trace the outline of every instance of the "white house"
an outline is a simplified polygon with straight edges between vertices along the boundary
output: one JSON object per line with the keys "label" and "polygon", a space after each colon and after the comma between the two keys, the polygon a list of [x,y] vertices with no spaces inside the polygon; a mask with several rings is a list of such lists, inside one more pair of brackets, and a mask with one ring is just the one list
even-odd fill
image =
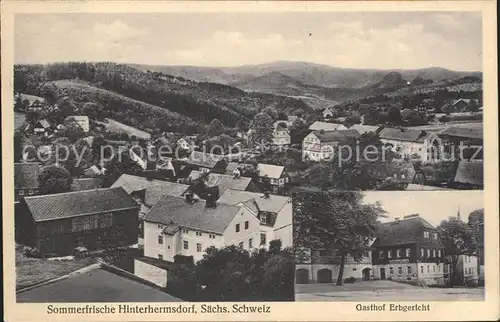
{"label": "white house", "polygon": [[269,194],[263,194],[245,191],[227,189],[217,202],[234,205],[244,205],[253,211],[255,215],[260,221],[260,245],[268,246],[270,241],[277,239],[281,240],[283,247],[289,247],[293,246],[293,237],[292,226],[293,220],[292,203],[292,199],[288,197]]}
{"label": "white house", "polygon": [[257,167],[258,174],[261,182],[268,181],[271,186],[282,187],[289,182],[289,178],[283,166],[273,165],[269,164],[259,163]]}
{"label": "white house", "polygon": [[185,150],[192,151],[194,147],[194,143],[193,142],[189,142],[185,139],[184,138],[180,138],[177,142],[177,146]]}
{"label": "white house", "polygon": [[433,157],[434,153],[432,147],[435,147],[435,154],[439,149],[440,140],[435,133],[419,130],[403,128],[384,128],[379,132],[379,136],[382,143],[392,145],[392,150],[406,157],[414,156],[419,158],[423,161],[430,161]]}
{"label": "white house", "polygon": [[71,121],[75,122],[82,128],[84,132],[88,132],[89,130],[89,120],[88,116],[81,116],[73,115],[75,116],[70,116],[66,117],[65,121],[67,122],[71,122]]}
{"label": "white house", "polygon": [[279,127],[273,131],[272,144],[274,146],[281,147],[285,147],[290,145],[291,143],[291,137],[288,129]]}
{"label": "white house", "polygon": [[346,129],[348,128],[341,124],[331,123],[327,122],[315,121],[309,128],[309,130],[316,131],[320,131],[322,130],[326,132],[331,131],[344,130],[348,130]]}
{"label": "white house", "polygon": [[302,152],[303,158],[306,158],[312,161],[320,161],[333,158],[337,146],[350,140],[359,138],[360,136],[359,132],[355,130],[338,130],[336,131],[314,131],[310,133],[303,139],[302,148]]}
{"label": "white house", "polygon": [[324,109],[322,113],[323,113],[323,117],[326,119],[332,118],[334,114],[334,112],[332,108],[330,107],[326,107],[328,108]]}
{"label": "white house", "polygon": [[169,196],[163,196],[151,209],[144,218],[144,256],[174,262],[174,256],[179,255],[186,257],[192,257],[195,262],[201,259],[206,249],[211,246],[218,248],[231,245],[237,245],[248,250],[258,247],[260,228],[259,221],[253,212],[245,205],[236,206],[220,203],[209,204],[202,200],[193,198],[188,193],[184,198]]}

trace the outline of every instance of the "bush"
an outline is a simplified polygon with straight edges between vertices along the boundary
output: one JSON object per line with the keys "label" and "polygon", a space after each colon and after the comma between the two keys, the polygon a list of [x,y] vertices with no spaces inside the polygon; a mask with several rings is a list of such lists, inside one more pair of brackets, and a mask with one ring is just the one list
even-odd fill
{"label": "bush", "polygon": [[348,277],[350,278],[346,278],[344,281],[344,283],[354,283],[356,282],[356,278],[352,277]]}

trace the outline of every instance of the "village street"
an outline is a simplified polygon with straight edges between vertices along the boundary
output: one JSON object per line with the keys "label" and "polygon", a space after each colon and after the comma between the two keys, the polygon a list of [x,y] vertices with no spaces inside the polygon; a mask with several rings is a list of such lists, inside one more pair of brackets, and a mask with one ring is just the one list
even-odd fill
{"label": "village street", "polygon": [[340,287],[333,284],[297,284],[295,287],[295,300],[298,301],[479,301],[484,300],[484,288],[425,288],[389,281],[365,281],[352,284],[346,284]]}

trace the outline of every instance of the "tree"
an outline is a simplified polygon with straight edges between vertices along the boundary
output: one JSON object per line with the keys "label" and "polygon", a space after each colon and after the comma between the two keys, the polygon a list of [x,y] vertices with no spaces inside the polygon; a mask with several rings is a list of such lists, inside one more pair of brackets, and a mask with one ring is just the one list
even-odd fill
{"label": "tree", "polygon": [[451,280],[454,285],[462,284],[466,281],[460,281],[456,273],[456,267],[458,259],[460,255],[472,255],[475,250],[475,239],[473,230],[466,223],[455,217],[451,217],[447,220],[443,220],[437,228],[438,228],[441,240],[446,248],[447,254],[451,256],[452,266],[450,270]]}
{"label": "tree", "polygon": [[207,127],[207,135],[210,137],[217,136],[223,133],[224,133],[224,126],[222,122],[219,119],[215,118],[214,118]]}
{"label": "tree", "polygon": [[70,191],[73,180],[68,171],[62,167],[55,165],[51,165],[44,168],[39,175],[38,179],[39,185],[40,194],[51,194],[62,193]]}
{"label": "tree", "polygon": [[85,136],[85,133],[82,127],[75,121],[67,121],[63,128],[59,131],[58,136],[61,137],[67,137],[70,141],[71,142],[75,142],[79,139]]}
{"label": "tree", "polygon": [[474,237],[476,249],[475,253],[477,257],[477,271],[480,276],[481,268],[480,269],[481,263],[484,257],[484,208],[480,209],[476,209],[469,214],[468,221],[468,225],[472,230]]}
{"label": "tree", "polygon": [[388,112],[388,122],[393,125],[398,125],[402,124],[402,118],[400,108],[394,105],[392,106],[391,106]]}
{"label": "tree", "polygon": [[273,107],[269,106],[265,108],[261,111],[261,113],[265,113],[269,115],[272,119],[273,120],[277,120],[278,118],[278,113],[276,109]]}
{"label": "tree", "polygon": [[26,142],[26,139],[23,134],[21,129],[19,129],[14,132],[14,162],[18,162],[22,160],[23,158],[23,148]]}
{"label": "tree", "polygon": [[142,173],[142,168],[134,161],[130,158],[130,154],[128,150],[124,151],[114,151],[113,153],[115,154],[111,161],[110,161],[103,166],[106,168],[105,177],[103,184],[104,187],[108,187],[112,184],[123,174],[136,175]]}
{"label": "tree", "polygon": [[348,253],[353,255],[354,259],[358,261],[362,259],[365,252],[370,250],[370,243],[376,236],[376,225],[379,219],[386,212],[377,204],[363,204],[363,194],[357,192],[331,192],[327,193],[317,193],[297,194],[294,199],[294,247],[312,249],[337,249],[340,255],[340,265],[337,285],[342,285],[345,260]]}
{"label": "tree", "polygon": [[252,123],[251,128],[253,131],[250,138],[251,142],[255,145],[256,144],[267,145],[272,139],[273,124],[273,120],[268,114],[264,113],[258,113],[255,117]]}
{"label": "tree", "polygon": [[468,108],[471,113],[471,114],[476,113],[479,109],[479,105],[476,100],[471,100],[469,104]]}
{"label": "tree", "polygon": [[452,119],[448,116],[444,115],[440,117],[439,116],[438,121],[442,123],[446,123],[450,121]]}

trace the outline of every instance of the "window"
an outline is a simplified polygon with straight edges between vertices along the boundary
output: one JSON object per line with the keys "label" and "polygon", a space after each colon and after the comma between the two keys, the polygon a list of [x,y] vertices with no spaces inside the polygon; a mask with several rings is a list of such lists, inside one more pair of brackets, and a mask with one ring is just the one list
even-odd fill
{"label": "window", "polygon": [[392,250],[388,250],[388,258],[392,258]]}
{"label": "window", "polygon": [[402,267],[398,267],[398,275],[401,275],[402,273]]}
{"label": "window", "polygon": [[189,230],[188,229],[184,229],[181,231],[185,234],[188,234],[189,232]]}
{"label": "window", "polygon": [[399,258],[401,257],[401,249],[397,249],[396,254],[398,259]]}
{"label": "window", "polygon": [[437,240],[438,235],[436,234],[438,233],[433,233],[433,239],[436,240]]}
{"label": "window", "polygon": [[197,236],[201,237],[202,236],[202,232],[198,232],[197,230],[196,235]]}
{"label": "window", "polygon": [[250,248],[254,247],[252,245],[252,238],[250,238],[248,244],[249,244],[249,248]]}
{"label": "window", "polygon": [[267,214],[263,213],[260,216],[260,220],[262,224],[267,224],[268,222]]}
{"label": "window", "polygon": [[243,248],[244,244],[243,246],[243,242],[240,242],[238,245],[239,248]]}
{"label": "window", "polygon": [[379,258],[382,259],[384,258],[384,251],[379,251]]}
{"label": "window", "polygon": [[430,266],[427,266],[427,273],[430,273]]}
{"label": "window", "polygon": [[240,230],[240,224],[236,224],[236,232],[239,232]]}
{"label": "window", "polygon": [[163,236],[159,235],[158,238],[158,244],[161,244],[159,245],[163,244]]}
{"label": "window", "polygon": [[412,270],[411,266],[408,266],[407,269],[407,274],[410,275],[412,274]]}
{"label": "window", "polygon": [[428,231],[424,231],[424,238],[429,238],[429,232]]}
{"label": "window", "polygon": [[24,195],[24,190],[19,190],[19,195],[22,196]]}
{"label": "window", "polygon": [[389,268],[389,272],[392,276],[394,274],[394,270],[393,267],[391,267]]}
{"label": "window", "polygon": [[421,268],[421,272],[423,275],[424,271],[424,267],[423,266],[419,267]]}
{"label": "window", "polygon": [[159,224],[158,223],[157,228],[162,229],[163,229],[163,225]]}
{"label": "window", "polygon": [[29,195],[33,195],[33,190],[29,190],[28,194],[29,192]]}
{"label": "window", "polygon": [[430,258],[431,256],[431,250],[429,249],[427,249],[427,257]]}
{"label": "window", "polygon": [[421,256],[423,259],[424,255],[424,251],[425,251],[422,247],[420,250]]}
{"label": "window", "polygon": [[209,234],[209,238],[211,239],[215,239],[216,236],[213,234]]}
{"label": "window", "polygon": [[408,247],[405,251],[405,255],[406,257],[410,257],[411,253],[411,249],[409,248]]}
{"label": "window", "polygon": [[436,266],[433,266],[433,272],[434,274],[436,270]]}
{"label": "window", "polygon": [[249,227],[249,222],[247,221],[246,220],[244,226],[245,224],[245,229],[246,231]]}
{"label": "window", "polygon": [[197,246],[197,252],[201,252],[202,250],[202,245],[199,243],[198,242],[196,248]]}
{"label": "window", "polygon": [[441,251],[439,248],[438,253],[438,257],[441,257]]}
{"label": "window", "polygon": [[433,249],[433,256],[435,259],[436,255],[436,251],[437,250]]}
{"label": "window", "polygon": [[189,247],[188,241],[183,241],[183,248],[187,250]]}
{"label": "window", "polygon": [[158,255],[158,259],[163,260],[163,255],[159,254]]}
{"label": "window", "polygon": [[438,273],[442,272],[441,271],[441,266],[438,266]]}
{"label": "window", "polygon": [[448,272],[448,265],[444,265],[443,271],[446,275]]}
{"label": "window", "polygon": [[260,243],[261,245],[265,245],[266,243],[266,235],[265,233],[261,233],[260,236]]}

